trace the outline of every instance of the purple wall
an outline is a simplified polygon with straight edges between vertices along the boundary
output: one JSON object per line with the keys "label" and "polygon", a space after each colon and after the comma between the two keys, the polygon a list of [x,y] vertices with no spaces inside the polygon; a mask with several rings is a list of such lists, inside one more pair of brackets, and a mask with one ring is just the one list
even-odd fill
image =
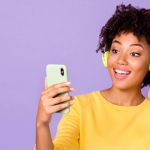
{"label": "purple wall", "polygon": [[[137,6],[150,8],[150,1],[145,2],[138,0],[125,0],[127,1],[119,0],[111,0],[106,0],[103,2],[99,0],[78,0],[74,1],[66,0],[42,0],[44,1],[36,0],[0,0],[0,70],[0,120],[0,149],[7,150],[32,150],[35,140],[35,119],[39,95],[43,88],[45,72],[45,65],[49,63],[63,63],[67,65],[69,70],[69,79],[72,83],[72,86],[77,90],[71,94],[75,95],[104,88],[110,85],[110,79],[105,68],[103,66],[101,62],[101,55],[94,52],[97,46],[99,32],[101,27],[112,14],[114,12],[116,4],[123,2],[128,5],[128,1]],[[51,129],[54,136],[60,115],[56,114],[53,119]],[[144,89],[144,95],[148,89]]]}

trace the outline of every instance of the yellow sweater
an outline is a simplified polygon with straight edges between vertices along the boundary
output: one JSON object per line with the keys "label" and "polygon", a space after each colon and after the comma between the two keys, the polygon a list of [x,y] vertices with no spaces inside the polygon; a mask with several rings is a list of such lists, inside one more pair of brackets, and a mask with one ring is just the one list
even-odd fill
{"label": "yellow sweater", "polygon": [[150,101],[146,98],[139,106],[119,106],[111,103],[104,98],[99,91],[97,91],[88,94],[77,96],[73,105],[71,109],[70,113],[64,115],[59,124],[58,129],[54,143],[55,150],[76,150],[77,146],[81,150],[150,150]]}

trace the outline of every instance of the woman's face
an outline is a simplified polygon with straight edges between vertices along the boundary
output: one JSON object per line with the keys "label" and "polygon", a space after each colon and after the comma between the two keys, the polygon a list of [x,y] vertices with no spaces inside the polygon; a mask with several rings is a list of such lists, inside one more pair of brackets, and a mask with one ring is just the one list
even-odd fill
{"label": "woman's face", "polygon": [[120,89],[123,89],[140,88],[143,80],[148,71],[148,69],[150,62],[150,47],[146,41],[144,37],[140,39],[140,42],[138,39],[133,33],[123,33],[119,35],[118,35],[113,39],[111,47],[110,52],[108,59],[108,69],[112,79],[112,83],[114,87],[116,87]]}

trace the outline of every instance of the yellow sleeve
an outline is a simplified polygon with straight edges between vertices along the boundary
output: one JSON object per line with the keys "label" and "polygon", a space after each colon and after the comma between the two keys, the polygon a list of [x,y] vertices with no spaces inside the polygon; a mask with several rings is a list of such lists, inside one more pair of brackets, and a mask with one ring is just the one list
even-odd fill
{"label": "yellow sleeve", "polygon": [[76,98],[75,96],[74,103],[70,109],[70,112],[64,115],[60,121],[59,125],[58,126],[56,136],[53,142],[54,144],[54,149],[57,150],[76,150],[76,149],[78,145],[79,138],[80,122],[80,107],[77,96]]}

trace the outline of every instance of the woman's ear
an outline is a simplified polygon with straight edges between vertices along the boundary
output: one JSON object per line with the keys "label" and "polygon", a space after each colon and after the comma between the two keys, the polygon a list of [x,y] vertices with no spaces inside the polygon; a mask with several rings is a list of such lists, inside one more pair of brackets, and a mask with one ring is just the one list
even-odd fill
{"label": "woman's ear", "polygon": [[150,88],[148,91],[148,97],[150,100]]}

